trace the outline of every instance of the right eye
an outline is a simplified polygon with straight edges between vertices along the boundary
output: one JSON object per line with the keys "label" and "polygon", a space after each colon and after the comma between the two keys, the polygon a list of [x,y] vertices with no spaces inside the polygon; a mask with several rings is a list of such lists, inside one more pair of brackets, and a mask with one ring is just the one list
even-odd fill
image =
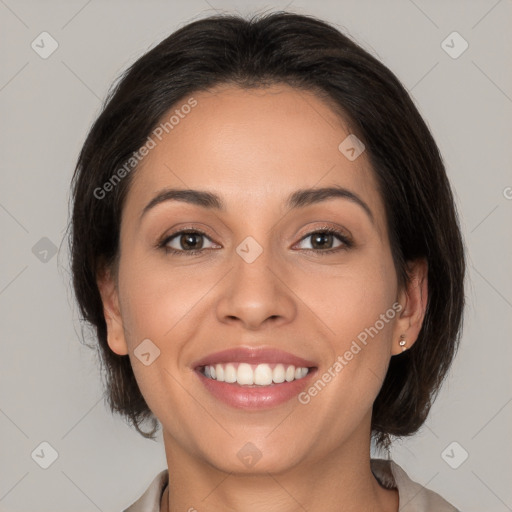
{"label": "right eye", "polygon": [[192,255],[198,254],[204,251],[203,244],[203,239],[206,238],[211,241],[204,232],[196,230],[182,230],[168,236],[159,243],[159,247],[169,253],[183,255],[187,254]]}

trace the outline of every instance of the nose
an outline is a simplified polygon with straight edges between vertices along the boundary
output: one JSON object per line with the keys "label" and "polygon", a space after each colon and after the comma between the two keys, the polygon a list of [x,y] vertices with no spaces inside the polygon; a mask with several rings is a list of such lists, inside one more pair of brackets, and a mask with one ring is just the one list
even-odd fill
{"label": "nose", "polygon": [[294,293],[287,282],[287,273],[280,268],[272,258],[270,252],[264,250],[256,260],[249,263],[235,253],[233,259],[233,268],[223,281],[223,287],[216,306],[216,312],[218,320],[223,323],[238,323],[248,330],[257,330],[268,325],[278,326],[293,321],[297,311],[297,305]]}

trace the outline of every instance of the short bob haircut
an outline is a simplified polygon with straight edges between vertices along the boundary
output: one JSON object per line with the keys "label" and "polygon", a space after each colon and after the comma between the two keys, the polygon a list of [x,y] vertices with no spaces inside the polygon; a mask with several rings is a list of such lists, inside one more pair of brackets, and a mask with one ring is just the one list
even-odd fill
{"label": "short bob haircut", "polygon": [[[142,396],[132,370],[129,357],[116,355],[107,345],[107,330],[97,279],[98,272],[105,269],[115,270],[119,255],[120,223],[124,200],[137,167],[116,184],[105,199],[98,192],[147,140],[148,136],[177,103],[194,93],[225,84],[248,89],[280,84],[315,93],[327,103],[363,142],[384,202],[391,249],[400,287],[408,280],[407,261],[419,258],[427,258],[429,294],[425,318],[416,343],[408,350],[392,358],[382,387],[373,405],[371,432],[377,446],[389,448],[392,436],[399,437],[413,434],[422,426],[457,351],[461,335],[464,298],[465,255],[456,208],[440,152],[429,130],[403,85],[388,68],[333,26],[312,16],[276,11],[245,18],[238,15],[216,15],[194,21],[180,28],[136,61],[113,86],[80,151],[72,183],[73,207],[69,238],[74,289],[82,318],[95,329],[110,411],[119,413],[145,437],[153,439],[159,423]],[[141,431],[140,424],[151,418],[153,427],[151,432]]]}

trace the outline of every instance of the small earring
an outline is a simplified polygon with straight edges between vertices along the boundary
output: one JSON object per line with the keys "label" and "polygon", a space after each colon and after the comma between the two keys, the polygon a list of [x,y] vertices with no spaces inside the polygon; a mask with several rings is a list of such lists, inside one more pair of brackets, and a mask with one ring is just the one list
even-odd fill
{"label": "small earring", "polygon": [[407,350],[405,346],[406,344],[405,335],[401,334],[403,335],[400,335],[401,340],[400,338],[399,344],[402,348],[402,352],[406,350]]}

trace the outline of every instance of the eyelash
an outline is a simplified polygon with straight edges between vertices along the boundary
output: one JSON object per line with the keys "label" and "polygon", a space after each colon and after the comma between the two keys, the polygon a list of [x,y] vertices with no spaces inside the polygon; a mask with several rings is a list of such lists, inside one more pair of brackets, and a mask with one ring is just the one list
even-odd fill
{"label": "eyelash", "polygon": [[[330,227],[323,227],[310,232],[301,238],[298,242],[301,242],[311,236],[318,233],[335,235],[343,244],[342,246],[335,248],[325,250],[317,249],[302,249],[305,251],[312,252],[324,256],[346,250],[352,248],[354,244],[345,234],[338,230]],[[180,250],[174,249],[167,246],[168,243],[179,235],[188,234],[197,234],[205,237],[209,239],[208,235],[200,230],[194,229],[183,229],[185,230],[178,231],[166,237],[161,241],[157,243],[157,248],[164,250],[166,254],[174,254],[180,256],[188,255],[189,256],[193,256],[199,254],[208,249]]]}

